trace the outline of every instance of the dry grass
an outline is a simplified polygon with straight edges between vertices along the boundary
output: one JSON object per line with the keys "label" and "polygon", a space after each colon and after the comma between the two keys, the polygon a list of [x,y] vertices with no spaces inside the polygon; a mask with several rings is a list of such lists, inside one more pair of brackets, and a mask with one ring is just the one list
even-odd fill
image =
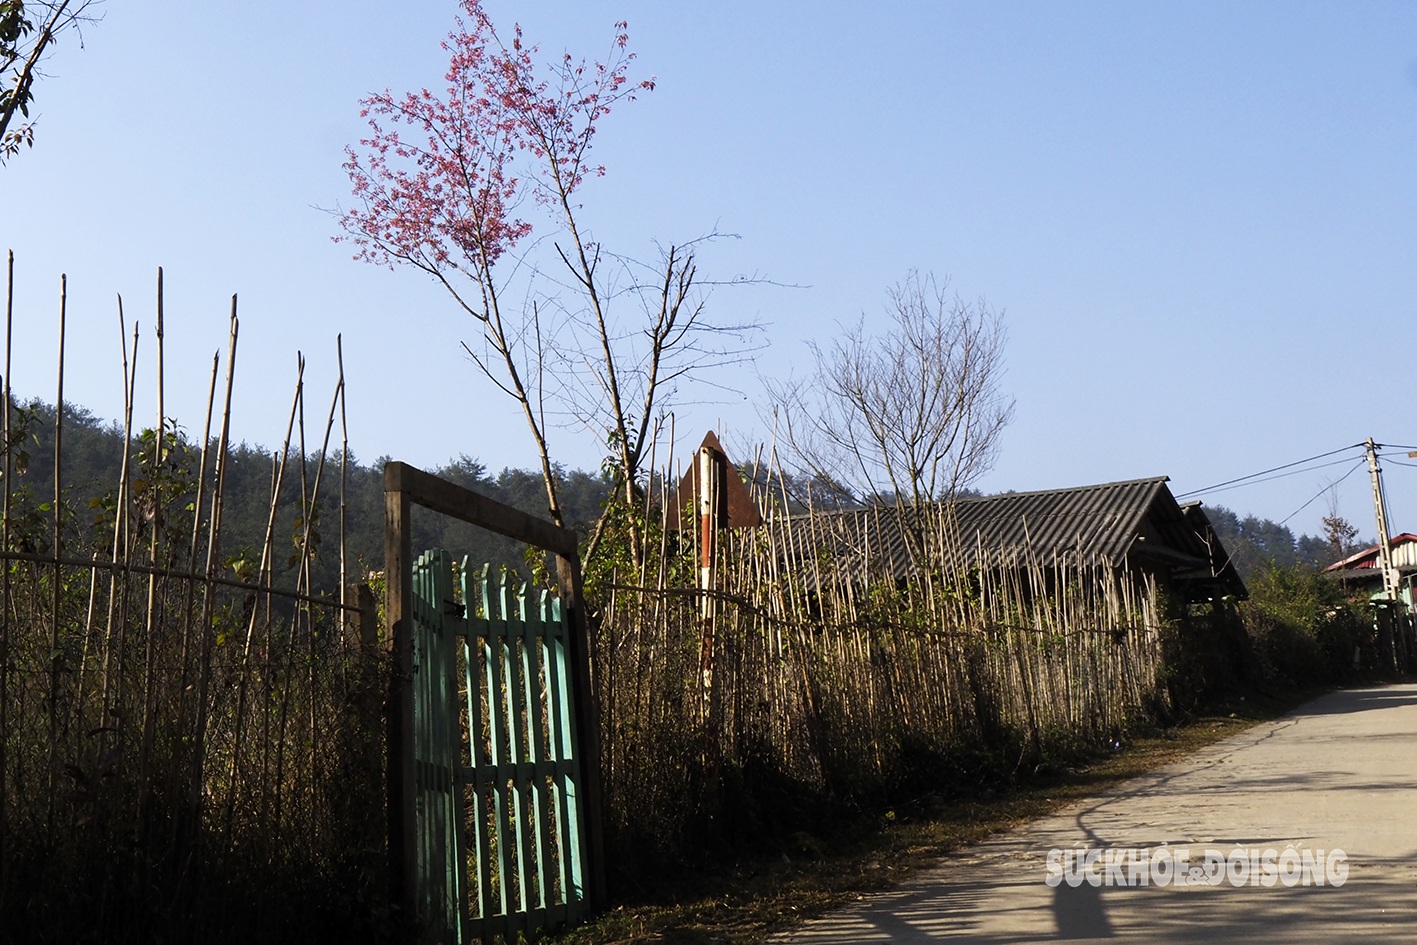
{"label": "dry grass", "polygon": [[756,943],[849,901],[891,887],[950,852],[1057,811],[1067,805],[1184,758],[1189,753],[1281,715],[1320,691],[1309,689],[1248,696],[1217,703],[1184,724],[1139,738],[1111,755],[996,796],[932,805],[926,800],[865,816],[832,839],[796,834],[795,848],[776,857],[743,862],[729,868],[680,875],[625,901],[604,916],[557,939],[570,945],[648,945],[652,943]]}

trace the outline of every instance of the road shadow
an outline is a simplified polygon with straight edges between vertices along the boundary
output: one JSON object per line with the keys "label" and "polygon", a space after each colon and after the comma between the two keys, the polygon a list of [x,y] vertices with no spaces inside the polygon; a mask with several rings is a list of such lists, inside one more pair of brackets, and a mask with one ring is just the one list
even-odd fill
{"label": "road shadow", "polygon": [[[1384,881],[1355,876],[1344,887],[1235,887],[1228,885],[1190,889],[1152,887],[1044,887],[1040,870],[1024,881],[996,874],[995,881],[937,882],[928,887],[883,896],[811,922],[779,941],[807,945],[853,945],[878,942],[905,944],[947,942],[969,945],[1015,945],[1048,941],[1160,942],[1217,945],[1263,941],[1324,945],[1338,941],[1417,942],[1417,897],[1412,882],[1395,869]],[[1366,865],[1377,868],[1407,866],[1405,862]]]}
{"label": "road shadow", "polygon": [[1397,683],[1384,686],[1342,690],[1329,693],[1296,708],[1289,715],[1296,718],[1348,714],[1379,710],[1417,706],[1417,683]]}

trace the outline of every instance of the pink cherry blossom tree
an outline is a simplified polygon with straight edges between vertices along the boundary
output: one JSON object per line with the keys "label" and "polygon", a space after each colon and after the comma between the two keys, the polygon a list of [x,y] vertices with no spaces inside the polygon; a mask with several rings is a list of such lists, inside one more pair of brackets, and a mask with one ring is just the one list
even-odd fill
{"label": "pink cherry blossom tree", "polygon": [[[463,16],[443,47],[451,56],[445,93],[376,94],[361,102],[372,132],[345,162],[359,204],[339,217],[344,234],[358,249],[356,258],[384,266],[410,265],[436,279],[481,328],[481,346],[463,345],[483,373],[518,403],[538,449],[552,518],[563,525],[548,441],[548,417],[583,426],[599,436],[615,478],[615,497],[634,507],[652,446],[680,382],[702,369],[743,359],[758,324],[722,325],[705,320],[706,294],[717,284],[699,277],[698,249],[717,232],[667,248],[650,264],[610,252],[594,239],[583,223],[578,193],[587,180],[606,173],[589,155],[601,121],[614,107],[654,88],[654,79],[631,81],[627,26],[617,22],[605,61],[586,62],[567,54],[544,64],[516,26],[506,45],[477,0],[462,0]],[[537,213],[552,230],[554,277],[528,258],[532,225],[522,214]],[[634,530],[629,537],[636,562],[642,557]],[[514,283],[521,301],[508,305]],[[599,530],[586,553],[593,558]]]}
{"label": "pink cherry blossom tree", "polygon": [[537,202],[571,213],[573,195],[589,173],[603,174],[603,168],[589,168],[586,158],[599,122],[615,104],[653,86],[652,80],[629,85],[626,75],[632,59],[624,23],[617,24],[611,59],[588,65],[565,56],[551,71],[551,80],[540,78],[533,58],[537,50],[524,44],[519,26],[507,47],[477,0],[462,0],[463,15],[442,47],[451,55],[443,94],[421,90],[398,97],[387,90],[360,101],[372,133],[345,153],[357,205],[340,215],[341,237],[357,246],[356,259],[384,266],[409,265],[434,277],[482,328],[483,351],[463,345],[483,373],[520,406],[539,453],[551,516],[564,525],[548,444],[543,375],[545,340],[537,307],[509,309],[504,300],[506,282],[498,266],[531,233],[531,224],[516,216],[529,192]]}

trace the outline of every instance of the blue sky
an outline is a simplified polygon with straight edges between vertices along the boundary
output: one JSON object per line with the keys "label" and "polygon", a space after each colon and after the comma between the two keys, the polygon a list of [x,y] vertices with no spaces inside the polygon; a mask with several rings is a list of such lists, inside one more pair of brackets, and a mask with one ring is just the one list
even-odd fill
{"label": "blue sky", "polygon": [[[721,280],[752,272],[801,287],[720,290],[711,300],[719,319],[760,318],[772,342],[752,367],[722,374],[730,393],[692,392],[675,414],[681,449],[720,424],[740,442],[762,437],[756,372],[780,377],[809,368],[807,340],[829,341],[842,323],[880,321],[885,289],[918,267],[1004,312],[1010,333],[1005,384],[1018,408],[985,490],[1036,489],[1165,474],[1179,493],[1361,441],[1417,445],[1407,380],[1417,288],[1417,6],[1397,3],[1150,4],[900,3],[865,12],[859,4],[486,2],[504,30],[516,20],[547,53],[601,54],[617,19],[627,19],[641,75],[655,74],[659,88],[609,116],[595,146],[609,173],[586,186],[584,215],[599,240],[633,256],[714,229],[740,235],[705,254],[704,271]],[[115,300],[150,326],[156,266],[166,271],[169,411],[190,428],[200,425],[211,353],[223,344],[230,293],[240,292],[242,334],[234,425],[239,438],[272,445],[282,434],[298,348],[309,358],[310,418],[329,402],[336,332],[344,332],[353,451],[366,460],[384,453],[429,467],[466,452],[495,469],[535,458],[516,416],[459,353],[474,331],[439,289],[411,271],[389,272],[351,261],[324,209],[349,200],[341,149],[363,133],[356,100],[374,89],[436,88],[447,60],[437,46],[452,24],[452,3],[247,3],[240,8],[110,1],[102,23],[59,46],[38,89],[38,145],[0,170],[0,247],[16,251],[16,389],[51,400],[59,273],[70,276],[68,397],[112,418],[122,409]],[[1343,464],[1211,497],[1236,509],[1281,520],[1350,467]],[[1394,529],[1417,531],[1417,468],[1385,467]],[[1363,470],[1341,483],[1341,511],[1373,532]],[[567,466],[598,466],[593,439],[565,429],[552,446]],[[1298,530],[1317,531],[1323,499],[1289,521]],[[152,335],[145,336],[140,371],[151,370]],[[137,410],[151,414],[148,380]]]}

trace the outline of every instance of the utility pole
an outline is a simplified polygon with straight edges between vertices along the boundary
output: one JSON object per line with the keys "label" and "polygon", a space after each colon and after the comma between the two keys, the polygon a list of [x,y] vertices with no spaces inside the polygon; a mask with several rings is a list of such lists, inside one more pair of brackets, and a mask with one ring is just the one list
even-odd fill
{"label": "utility pole", "polygon": [[1384,585],[1384,595],[1386,599],[1395,601],[1399,599],[1400,577],[1398,570],[1394,568],[1381,482],[1381,471],[1377,461],[1376,445],[1370,436],[1365,442],[1366,453],[1372,487],[1379,540],[1379,566],[1382,570]]}

